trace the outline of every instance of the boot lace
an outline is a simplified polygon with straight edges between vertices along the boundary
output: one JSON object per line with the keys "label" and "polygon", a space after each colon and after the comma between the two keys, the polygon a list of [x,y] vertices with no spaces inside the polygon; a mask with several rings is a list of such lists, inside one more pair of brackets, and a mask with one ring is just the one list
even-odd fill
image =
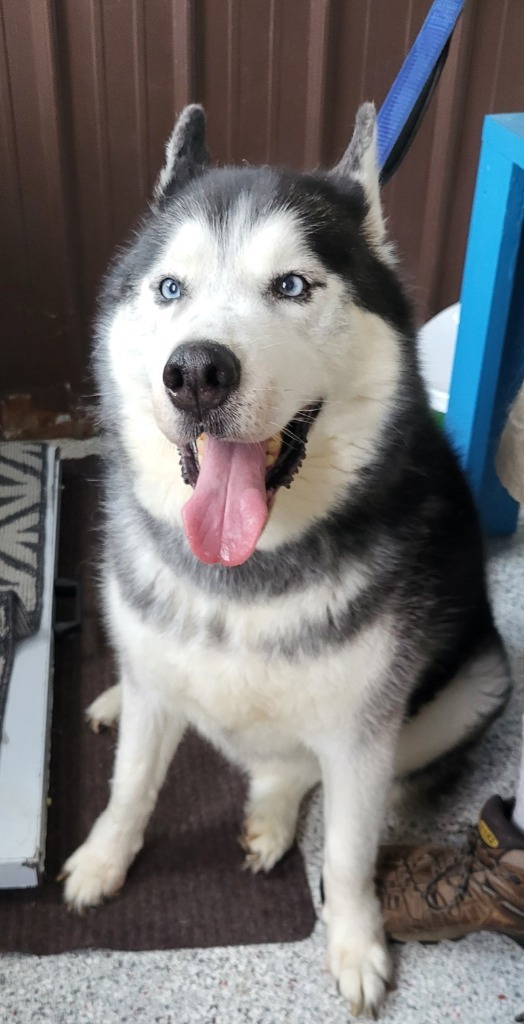
{"label": "boot lace", "polygon": [[[506,908],[519,916],[524,916],[522,909],[513,905],[491,884],[490,877],[500,882],[506,882],[513,886],[520,883],[520,878],[509,868],[500,863],[504,850],[491,850],[482,843],[475,826],[469,826],[464,847],[457,850],[457,856],[446,863],[444,867],[436,872],[423,895],[426,903],[433,912],[447,911],[461,904],[470,889],[470,883],[473,875],[477,885],[487,896],[498,898]],[[439,891],[439,884],[444,881],[453,889],[453,896],[446,902],[442,903],[442,895]]]}
{"label": "boot lace", "polygon": [[[454,907],[460,905],[467,893],[471,877],[474,872],[475,857],[478,835],[474,826],[469,826],[464,847],[457,849],[455,858],[446,862],[445,866],[438,870],[422,895],[428,907],[434,912],[447,912]],[[453,896],[447,901],[443,903],[439,888],[441,882],[447,882],[453,890]]]}

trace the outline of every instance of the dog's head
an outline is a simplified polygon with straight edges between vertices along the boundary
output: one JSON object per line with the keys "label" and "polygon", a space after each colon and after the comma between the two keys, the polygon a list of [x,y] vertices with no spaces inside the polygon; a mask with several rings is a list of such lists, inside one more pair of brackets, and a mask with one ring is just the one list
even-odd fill
{"label": "dog's head", "polygon": [[[124,420],[124,436],[142,470],[148,443],[168,445],[180,453],[184,527],[193,552],[203,561],[235,565],[245,561],[263,541],[276,542],[265,521],[280,517],[283,537],[332,505],[367,445],[371,446],[399,372],[397,334],[405,328],[407,309],[391,268],[379,196],[375,108],[369,103],[359,109],[353,139],[338,166],[326,173],[298,174],[267,168],[211,168],[205,144],[205,120],[202,108],[195,105],[184,110],[166,147],[166,162],[156,184],[151,215],[108,279],[102,321],[109,326],[109,347],[103,373],[110,376],[121,402],[112,414]],[[291,486],[303,508],[286,508],[284,488]],[[306,510],[297,482],[310,483]],[[317,476],[306,470],[316,460]],[[354,447],[352,455],[334,448]]]}

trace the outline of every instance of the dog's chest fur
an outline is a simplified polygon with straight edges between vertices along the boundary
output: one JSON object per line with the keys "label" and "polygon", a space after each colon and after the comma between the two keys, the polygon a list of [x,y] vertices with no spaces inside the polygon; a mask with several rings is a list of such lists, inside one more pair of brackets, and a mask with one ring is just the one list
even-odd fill
{"label": "dog's chest fur", "polygon": [[[143,546],[134,561],[135,608],[130,588],[124,594],[121,582],[114,577],[109,588],[110,621],[117,645],[135,649],[137,661],[147,675],[147,685],[155,690],[159,698],[182,708],[190,721],[216,741],[221,733],[243,733],[245,745],[260,742],[267,754],[268,741],[278,746],[282,732],[304,740],[323,723],[327,729],[337,728],[341,716],[352,715],[373,696],[373,682],[380,682],[392,657],[394,647],[390,619],[386,612],[345,645],[324,643],[326,627],[351,600],[357,598],[366,582],[364,567],[357,565],[345,573],[334,590],[332,580],[279,597],[245,600],[214,595],[178,576],[155,553],[153,547]],[[146,603],[138,606],[138,580]]]}

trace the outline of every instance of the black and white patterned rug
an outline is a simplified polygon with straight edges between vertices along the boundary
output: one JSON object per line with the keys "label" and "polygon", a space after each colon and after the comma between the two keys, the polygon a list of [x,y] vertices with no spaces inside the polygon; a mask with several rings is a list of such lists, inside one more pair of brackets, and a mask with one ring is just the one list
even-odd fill
{"label": "black and white patterned rug", "polygon": [[0,447],[0,732],[5,706],[16,641],[37,632],[40,622],[43,590],[47,465],[47,445],[30,442],[1,442]]}

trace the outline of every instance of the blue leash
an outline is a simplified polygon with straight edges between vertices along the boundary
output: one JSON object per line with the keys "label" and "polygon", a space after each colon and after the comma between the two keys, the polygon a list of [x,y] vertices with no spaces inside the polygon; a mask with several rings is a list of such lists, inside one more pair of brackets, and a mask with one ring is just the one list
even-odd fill
{"label": "blue leash", "polygon": [[452,33],[465,4],[465,0],[435,0],[416,39],[386,97],[378,115],[378,153],[382,184],[390,177],[407,151],[424,113],[445,61]]}

